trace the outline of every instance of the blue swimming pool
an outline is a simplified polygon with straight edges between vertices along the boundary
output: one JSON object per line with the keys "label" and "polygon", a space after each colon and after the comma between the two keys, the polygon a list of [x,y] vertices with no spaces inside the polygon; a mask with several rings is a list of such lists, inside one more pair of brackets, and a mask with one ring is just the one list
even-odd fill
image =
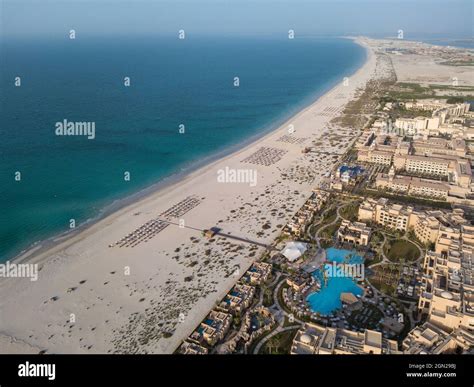
{"label": "blue swimming pool", "polygon": [[[348,277],[328,277],[325,284],[323,281],[323,269],[319,269],[312,274],[321,282],[321,287],[320,291],[310,294],[307,298],[310,308],[313,312],[317,312],[323,315],[327,315],[336,310],[341,308],[340,294],[346,292],[350,292],[356,295],[363,295],[363,290],[357,284],[355,279]],[[332,248],[326,250],[327,261],[332,262],[354,264],[363,264],[363,258],[354,251]]]}

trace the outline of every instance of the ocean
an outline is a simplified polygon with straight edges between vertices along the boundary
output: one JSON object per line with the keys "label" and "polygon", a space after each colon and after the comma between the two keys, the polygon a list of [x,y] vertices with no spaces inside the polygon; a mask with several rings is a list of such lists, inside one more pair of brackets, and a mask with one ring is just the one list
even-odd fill
{"label": "ocean", "polygon": [[[1,205],[0,228],[0,262],[10,259],[34,243],[70,230],[71,218],[78,226],[98,217],[110,206],[124,198],[178,173],[192,170],[200,164],[276,127],[356,70],[365,60],[365,50],[348,39],[333,38],[297,39],[188,37],[183,40],[172,37],[89,38],[75,40],[46,38],[3,40],[1,44],[0,99],[0,199]],[[84,135],[57,135],[57,124],[86,122],[94,126],[94,139]],[[124,86],[126,76],[130,81],[130,86]],[[235,77],[239,77],[239,86],[235,87]]]}

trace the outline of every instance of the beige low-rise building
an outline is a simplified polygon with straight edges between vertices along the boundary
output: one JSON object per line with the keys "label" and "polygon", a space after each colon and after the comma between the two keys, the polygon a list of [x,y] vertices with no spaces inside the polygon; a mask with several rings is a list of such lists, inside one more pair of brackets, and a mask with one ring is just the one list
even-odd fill
{"label": "beige low-rise building", "polygon": [[474,346],[474,228],[464,219],[460,210],[455,210],[448,221],[441,222],[434,250],[426,253],[424,257],[422,282],[418,304],[419,312],[427,316],[427,322],[420,327],[414,328],[403,341],[403,349],[405,353],[416,354],[422,353],[433,354],[471,351]]}
{"label": "beige low-rise building", "polygon": [[436,156],[447,155],[461,157],[465,157],[466,155],[467,148],[465,140],[460,138],[457,138],[449,140],[443,138],[431,137],[424,140],[417,139],[412,142],[413,152],[415,155],[430,156]]}
{"label": "beige low-rise building", "polygon": [[228,313],[216,310],[212,310],[206,318],[206,319],[202,321],[196,331],[193,332],[189,338],[193,342],[199,343],[203,341],[207,343],[208,345],[213,346],[219,341],[223,339],[228,331],[230,327],[232,320],[232,315]]}
{"label": "beige low-rise building", "polygon": [[190,355],[204,355],[208,354],[208,349],[196,343],[187,341],[184,341],[182,345],[180,347],[178,352],[181,354]]}
{"label": "beige low-rise building", "polygon": [[398,175],[391,173],[386,174],[380,173],[376,176],[375,187],[378,189],[387,190],[399,194],[421,197],[440,200],[446,200],[450,191],[449,184],[442,182],[417,177]]}
{"label": "beige low-rise building", "polygon": [[308,284],[310,281],[309,277],[306,275],[291,275],[291,276],[287,278],[286,282],[293,290],[297,292],[301,292]]}
{"label": "beige low-rise building", "polygon": [[259,285],[266,281],[269,277],[272,269],[272,265],[268,263],[260,262],[254,262],[250,268],[247,271],[242,278],[242,281],[251,285]]}
{"label": "beige low-rise building", "polygon": [[390,151],[382,150],[363,149],[358,151],[358,161],[371,163],[385,165],[389,166],[392,164],[393,160],[394,153]]}
{"label": "beige low-rise building", "polygon": [[427,157],[423,156],[411,155],[396,155],[394,158],[394,166],[396,171],[405,171],[411,173],[415,173],[427,175],[443,176],[447,176],[450,163],[450,161],[443,158]]}
{"label": "beige low-rise building", "polygon": [[338,230],[337,235],[338,241],[342,243],[351,243],[358,246],[367,246],[369,242],[371,234],[371,229],[365,223],[359,222],[351,222],[347,220],[343,220]]}
{"label": "beige low-rise building", "polygon": [[436,114],[440,114],[440,111],[444,111],[445,114],[452,116],[460,116],[464,115],[468,113],[470,109],[470,103],[465,102],[463,103],[449,104],[444,101],[433,99],[426,99],[413,102],[405,102],[404,105],[405,109],[409,110],[432,111]]}
{"label": "beige low-rise building", "polygon": [[412,230],[419,241],[425,244],[438,242],[439,245],[438,237],[441,230],[448,230],[450,226],[468,225],[468,221],[464,217],[464,213],[462,209],[455,209],[451,211],[431,210],[414,210],[413,206],[408,206],[392,203],[387,198],[381,198],[377,200],[370,198],[362,202],[358,211],[358,217],[359,221],[372,222],[388,228],[404,232]]}
{"label": "beige low-rise building", "polygon": [[426,321],[424,324],[411,330],[403,341],[402,345],[402,349],[405,354],[419,355],[420,354],[431,354],[435,355],[440,354],[454,353],[458,345],[455,339],[447,332]]}
{"label": "beige low-rise building", "polygon": [[472,180],[472,176],[471,165],[469,160],[450,155],[436,155],[427,156],[413,155],[394,155],[393,164],[396,172],[401,171],[418,175],[444,177],[449,184],[456,185],[463,188],[469,188]]}
{"label": "beige low-rise building", "polygon": [[390,354],[399,354],[398,346],[396,341],[385,339],[380,332],[369,330],[362,332],[356,332],[345,329],[325,327],[310,323],[306,323],[298,332],[293,341],[291,349],[291,354]]}
{"label": "beige low-rise building", "polygon": [[436,129],[444,122],[440,116],[428,118],[427,117],[405,118],[400,118],[395,121],[395,127],[400,130],[405,134],[411,136],[425,130]]}
{"label": "beige low-rise building", "polygon": [[429,323],[442,330],[462,348],[467,350],[474,342],[474,227],[466,223],[441,227],[434,251],[430,251],[425,255],[421,290],[418,304],[419,312],[426,315]]}
{"label": "beige low-rise building", "polygon": [[249,307],[255,294],[255,287],[241,283],[237,283],[231,290],[224,298],[219,305],[220,309],[226,312],[241,313]]}

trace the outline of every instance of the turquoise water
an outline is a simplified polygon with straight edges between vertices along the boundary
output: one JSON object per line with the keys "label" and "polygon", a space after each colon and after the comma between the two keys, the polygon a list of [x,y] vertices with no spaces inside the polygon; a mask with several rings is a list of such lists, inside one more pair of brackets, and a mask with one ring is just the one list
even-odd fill
{"label": "turquoise water", "polygon": [[[348,277],[328,277],[326,285],[324,285],[323,276],[323,271],[320,269],[312,273],[316,278],[321,281],[322,286],[319,292],[310,294],[307,298],[310,308],[313,312],[317,312],[323,315],[327,315],[341,308],[342,304],[340,300],[341,293],[350,292],[356,295],[362,295],[363,291],[357,284],[356,280]],[[354,264],[362,264],[364,259],[353,251],[333,248],[326,249],[327,260],[331,262]]]}
{"label": "turquoise water", "polygon": [[[15,255],[35,242],[69,230],[69,219],[75,219],[78,225],[97,217],[112,203],[177,173],[194,168],[197,164],[280,124],[358,68],[365,60],[365,51],[348,39],[296,39],[191,37],[184,40],[163,37],[103,38],[64,39],[10,40],[5,38],[1,41],[0,70],[0,200],[0,262]],[[55,136],[55,123],[63,120],[95,122],[96,138]],[[123,87],[123,77],[131,77],[131,87]],[[234,76],[240,77],[240,88],[233,87]],[[15,87],[14,79],[21,76],[21,87]],[[14,181],[16,171],[21,172],[21,182]],[[185,134],[179,134],[179,124],[185,124]],[[131,173],[130,181],[124,181],[124,171]]]}

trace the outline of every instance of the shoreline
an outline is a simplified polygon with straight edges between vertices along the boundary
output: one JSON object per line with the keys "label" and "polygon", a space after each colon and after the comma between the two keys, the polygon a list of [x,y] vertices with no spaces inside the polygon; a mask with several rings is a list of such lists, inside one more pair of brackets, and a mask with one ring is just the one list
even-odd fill
{"label": "shoreline", "polygon": [[[350,38],[365,49],[366,59],[350,76],[350,85],[344,87],[340,81],[279,126],[242,147],[188,173],[180,180],[149,192],[139,199],[134,198],[143,191],[128,197],[132,202],[92,223],[61,238],[57,236],[54,246],[37,247],[17,257],[14,262],[39,263],[41,281],[12,281],[8,278],[0,279],[4,296],[0,303],[0,315],[12,316],[0,323],[0,337],[11,337],[11,343],[21,343],[53,353],[172,353],[238,279],[232,275],[236,267],[241,274],[258,258],[263,249],[241,240],[271,243],[280,231],[278,225],[285,224],[305,201],[318,182],[358,135],[355,130],[341,128],[330,123],[355,96],[358,89],[375,76],[376,57],[363,38]],[[135,247],[109,247],[115,242],[189,196],[197,196],[201,201],[183,216],[188,227],[182,230],[169,226],[148,242]],[[257,187],[217,183],[215,169],[224,166],[235,168],[254,168],[259,174]],[[255,155],[262,146],[284,150],[285,154],[269,165],[244,162],[247,158]],[[207,228],[217,224],[240,242],[219,236],[214,243],[204,240],[196,227]],[[281,140],[291,122],[295,124],[294,136],[303,142],[289,143]],[[316,154],[303,154],[301,150],[307,144],[322,150]],[[78,317],[75,323],[67,322],[71,313]],[[310,177],[297,174],[302,170],[309,171]],[[177,321],[180,314],[186,315],[185,321]],[[5,351],[13,350],[7,343],[3,346]],[[124,274],[124,268],[130,268],[131,274]],[[155,339],[147,341],[151,333]]]}
{"label": "shoreline", "polygon": [[[181,170],[171,173],[160,180],[123,197],[114,200],[100,209],[96,215],[79,224],[76,228],[56,233],[49,237],[32,242],[25,248],[10,257],[6,256],[2,263],[9,261],[13,263],[25,263],[35,260],[35,257],[55,248],[87,230],[108,217],[129,207],[131,208],[137,203],[176,185],[190,177],[200,170],[238,154],[247,148],[256,144],[288,124],[306,111],[320,99],[335,89],[341,81],[334,81],[331,85],[306,98],[309,102],[304,101],[300,107],[295,108],[296,112],[287,117],[268,124],[264,129],[248,138],[214,153],[195,161],[189,161],[188,166]],[[365,57],[360,65],[348,73],[347,77],[352,77],[364,67],[370,55],[370,49],[361,43],[358,37],[342,36],[338,38],[351,40],[356,44],[363,48],[365,52]]]}

